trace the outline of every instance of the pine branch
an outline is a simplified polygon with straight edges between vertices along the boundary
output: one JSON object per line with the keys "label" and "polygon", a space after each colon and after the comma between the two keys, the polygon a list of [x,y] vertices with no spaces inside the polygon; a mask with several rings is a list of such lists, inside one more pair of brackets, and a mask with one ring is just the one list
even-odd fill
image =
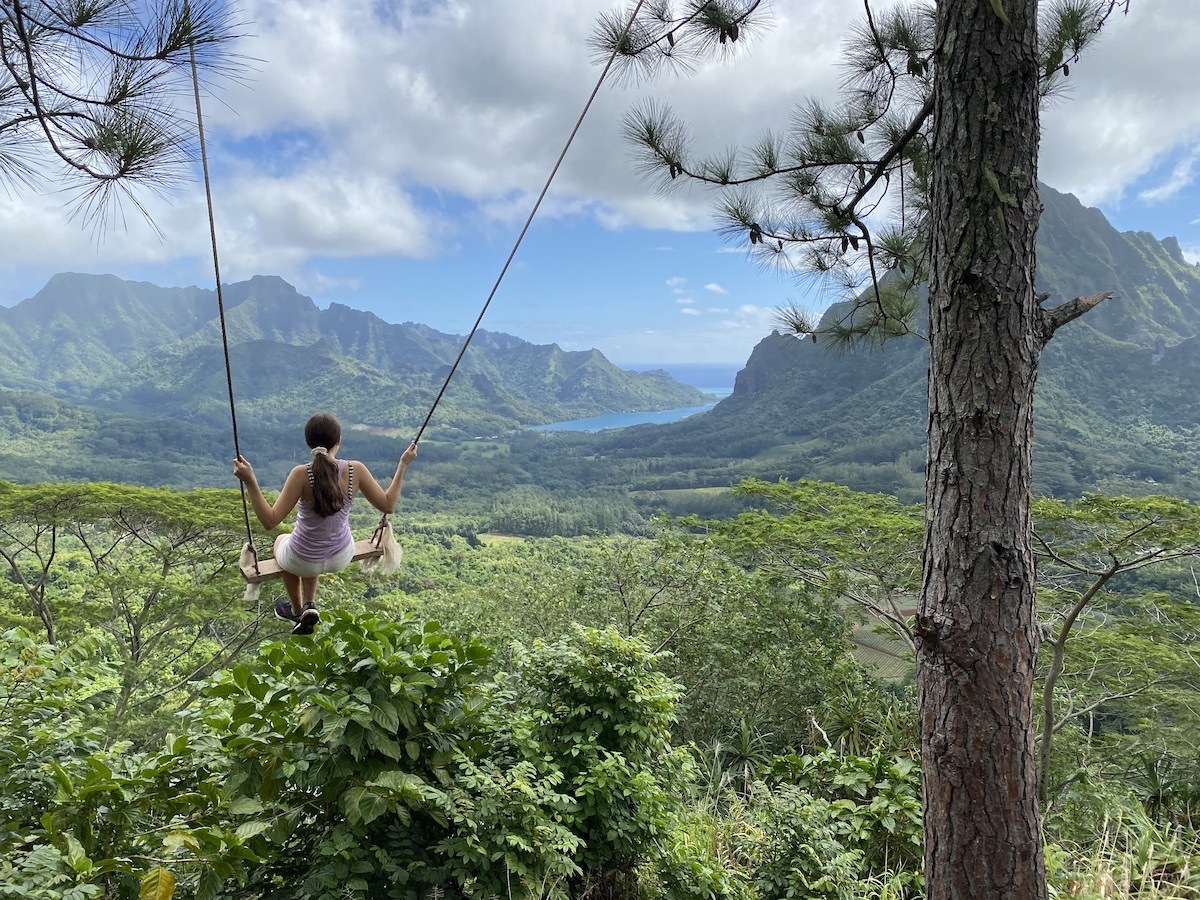
{"label": "pine branch", "polygon": [[[905,6],[879,14],[864,0],[865,20],[847,42],[843,64],[848,76],[841,105],[828,107],[813,100],[800,106],[785,137],[767,135],[742,153],[729,149],[711,159],[693,159],[691,133],[668,106],[650,102],[628,113],[624,123],[625,136],[638,150],[638,165],[663,191],[685,181],[715,190],[723,235],[744,244],[756,262],[788,269],[789,275],[833,280],[853,303],[844,320],[823,327],[836,342],[880,341],[916,332],[917,295],[928,274],[926,228],[930,203],[928,133],[933,110],[932,79],[936,6],[931,3]],[[755,13],[757,4],[692,0],[684,17],[673,14],[668,0],[662,0],[620,51],[626,62],[648,71],[668,58],[682,65],[702,58],[705,49],[729,49],[731,15]],[[1043,5],[1039,63],[1043,96],[1049,96],[1115,13],[1128,10],[1129,0],[1054,0]],[[1106,297],[1080,298],[1043,314],[1043,339]],[[791,308],[782,312],[779,320],[808,328],[803,335],[814,335],[808,315]]]}
{"label": "pine branch", "polygon": [[119,0],[8,0],[0,5],[0,147],[0,177],[33,186],[41,170],[33,162],[38,155],[57,161],[66,176],[74,215],[102,230],[125,201],[148,218],[147,209],[133,191],[146,190],[162,195],[188,176],[194,126],[174,108],[175,82],[189,64],[192,49],[200,51],[202,66],[209,72],[236,72],[236,66],[222,55],[222,45],[235,36],[227,20],[228,8],[214,0],[157,0],[145,17],[138,17],[133,6]]}

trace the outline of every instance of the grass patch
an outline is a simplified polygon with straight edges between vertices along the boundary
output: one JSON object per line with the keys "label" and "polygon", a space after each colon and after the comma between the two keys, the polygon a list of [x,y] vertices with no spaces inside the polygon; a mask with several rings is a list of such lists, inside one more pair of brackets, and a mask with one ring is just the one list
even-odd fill
{"label": "grass patch", "polygon": [[528,542],[528,538],[523,536],[517,535],[498,533],[480,533],[478,536],[479,540],[486,546],[521,544]]}

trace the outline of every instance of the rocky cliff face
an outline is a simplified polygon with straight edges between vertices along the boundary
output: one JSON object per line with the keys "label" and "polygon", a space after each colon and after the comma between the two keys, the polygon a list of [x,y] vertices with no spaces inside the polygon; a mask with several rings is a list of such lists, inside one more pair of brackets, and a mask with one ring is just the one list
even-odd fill
{"label": "rocky cliff face", "polygon": [[[1174,483],[1183,494],[1200,496],[1200,466],[1181,458],[1181,448],[1194,446],[1193,432],[1200,432],[1200,407],[1193,400],[1200,392],[1200,268],[1186,262],[1177,241],[1138,232],[1118,233],[1098,210],[1085,208],[1076,198],[1043,187],[1044,216],[1039,239],[1039,290],[1051,292],[1050,304],[1112,288],[1117,295],[1057,335],[1045,351],[1037,392],[1035,476],[1042,491],[1065,494],[1099,486],[1114,492],[1144,489],[1143,471],[1153,471],[1156,484]],[[757,436],[754,450],[769,444],[775,457],[787,446],[796,461],[791,475],[842,481],[856,487],[900,492],[910,499],[919,499],[919,466],[924,457],[927,345],[920,337],[903,337],[878,348],[841,349],[773,332],[757,345],[736,380],[735,392],[701,422],[670,427],[693,436],[706,427],[730,434]],[[830,309],[828,316],[842,315],[845,307]]]}

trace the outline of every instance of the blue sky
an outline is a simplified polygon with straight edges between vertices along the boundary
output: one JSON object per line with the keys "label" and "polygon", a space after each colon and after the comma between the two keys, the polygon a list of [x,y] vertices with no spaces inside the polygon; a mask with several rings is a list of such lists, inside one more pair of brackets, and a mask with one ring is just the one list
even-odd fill
{"label": "blue sky", "polygon": [[[227,281],[277,273],[322,305],[338,302],[375,312],[389,322],[417,321],[454,334],[468,330],[597,75],[586,42],[592,21],[611,4],[597,0],[446,0],[442,3],[359,0],[247,0],[241,53],[256,60],[244,83],[218,85],[206,108],[223,275]],[[820,309],[834,297],[830,290],[758,269],[711,231],[710,198],[698,190],[662,195],[642,183],[619,136],[620,117],[642,96],[670,101],[694,126],[697,148],[716,150],[785,125],[797,100],[836,91],[838,41],[863,7],[848,0],[810,0],[803,5],[775,0],[772,27],[734,61],[703,67],[690,79],[665,78],[648,85],[604,89],[483,325],[571,350],[596,347],[617,363],[740,363],[772,326],[773,309],[789,302]],[[1200,31],[1192,0],[1134,0],[1132,14],[1113,23],[1098,47],[1071,71],[1072,95],[1045,112],[1042,179],[1102,209],[1117,227],[1177,236],[1192,260],[1200,260],[1200,108],[1191,77]],[[164,285],[212,285],[203,194],[195,183],[166,203],[149,200],[161,240],[135,217],[100,241],[68,220],[55,194],[8,195],[0,213],[0,304],[11,305],[34,294],[56,271],[102,272]]]}

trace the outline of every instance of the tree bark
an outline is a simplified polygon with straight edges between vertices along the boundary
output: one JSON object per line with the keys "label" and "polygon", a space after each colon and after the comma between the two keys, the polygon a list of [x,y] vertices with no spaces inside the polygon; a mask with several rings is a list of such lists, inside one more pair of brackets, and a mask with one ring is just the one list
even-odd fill
{"label": "tree bark", "polygon": [[919,702],[922,731],[926,889],[928,900],[1045,900],[1047,893],[1036,790],[1033,686],[1037,647],[1030,506],[1033,391],[1043,337],[1034,287],[1036,234],[1040,213],[1036,179],[1039,138],[1036,0],[939,0],[937,16],[932,151],[929,410],[923,591],[917,621]]}

